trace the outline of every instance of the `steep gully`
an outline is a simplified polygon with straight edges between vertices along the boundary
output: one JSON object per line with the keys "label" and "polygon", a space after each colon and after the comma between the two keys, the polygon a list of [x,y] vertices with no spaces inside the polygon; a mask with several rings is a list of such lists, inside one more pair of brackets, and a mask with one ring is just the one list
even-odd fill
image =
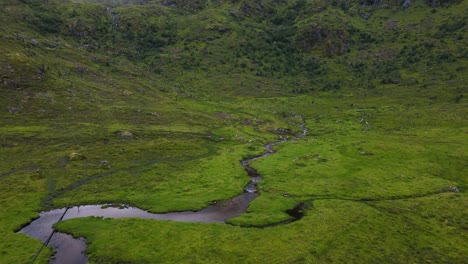
{"label": "steep gully", "polygon": [[[17,232],[42,240],[44,246],[51,246],[56,253],[51,259],[49,263],[62,264],[60,263],[75,264],[80,264],[88,262],[87,256],[83,253],[86,249],[86,244],[83,238],[76,239],[67,234],[57,232],[53,229],[53,225],[63,220],[86,217],[123,218],[132,218],[149,219],[168,220],[184,222],[218,222],[223,223],[228,219],[236,217],[246,212],[249,205],[258,195],[257,183],[261,181],[262,177],[256,170],[249,165],[252,161],[272,155],[274,152],[273,147],[282,142],[286,141],[286,138],[281,137],[280,141],[275,142],[265,145],[266,152],[259,156],[241,161],[242,166],[251,179],[245,188],[243,193],[227,201],[219,201],[199,211],[192,211],[174,212],[159,214],[152,213],[133,207],[111,207],[107,205],[88,205],[57,209],[45,212],[41,212],[38,218]],[[296,220],[300,219],[302,215],[299,211],[299,206],[286,212]],[[308,131],[303,120],[302,127],[302,132],[295,137],[299,139],[306,135]]]}

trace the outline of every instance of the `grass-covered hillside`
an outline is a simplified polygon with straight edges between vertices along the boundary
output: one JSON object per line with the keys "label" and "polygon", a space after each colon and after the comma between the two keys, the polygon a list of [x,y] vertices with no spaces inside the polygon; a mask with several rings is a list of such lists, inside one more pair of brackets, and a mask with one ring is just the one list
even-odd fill
{"label": "grass-covered hillside", "polygon": [[[264,177],[258,186],[260,195],[250,206],[248,212],[223,224],[180,223],[156,220],[87,218],[64,221],[57,228],[61,231],[86,238],[88,256],[91,263],[468,263],[467,135],[468,1],[455,0],[330,0],[189,0],[0,0],[0,205],[0,263],[30,263],[42,242],[16,232],[42,211],[72,205],[115,203],[132,205],[153,212],[198,210],[214,202],[239,195],[249,180],[239,161],[265,152],[262,146],[283,136],[291,139],[276,146],[276,154],[251,163]],[[306,216],[286,225],[291,216],[285,211],[300,205]],[[38,256],[37,263],[47,263],[53,252],[48,247]],[[301,130],[302,115],[310,132],[298,141],[295,137]]]}

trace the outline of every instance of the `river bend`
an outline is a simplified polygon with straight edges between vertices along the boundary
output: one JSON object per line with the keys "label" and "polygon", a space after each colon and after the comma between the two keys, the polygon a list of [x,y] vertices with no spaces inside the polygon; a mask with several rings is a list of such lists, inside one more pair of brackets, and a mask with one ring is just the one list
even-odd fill
{"label": "river bend", "polygon": [[[185,222],[203,222],[207,223],[214,222],[224,223],[228,219],[236,217],[246,212],[249,205],[258,195],[257,183],[263,178],[256,170],[249,165],[252,161],[272,155],[274,152],[273,147],[287,139],[282,136],[279,141],[265,145],[266,152],[259,156],[252,158],[243,160],[240,162],[251,179],[244,189],[244,193],[225,201],[219,201],[199,211],[194,211],[174,212],[159,214],[152,213],[133,207],[128,207],[124,205],[118,207],[114,207],[109,205],[88,205],[57,209],[45,212],[41,212],[38,218],[20,230],[19,232],[38,239],[43,242],[45,246],[51,246],[56,253],[51,259],[49,263],[56,264],[83,264],[88,262],[87,256],[84,253],[86,246],[84,239],[80,238],[76,239],[67,234],[57,232],[53,229],[53,225],[63,220],[86,217],[121,218],[133,218],[167,220]],[[297,139],[301,138],[307,134],[308,130],[303,121],[302,128],[302,132],[296,136]]]}

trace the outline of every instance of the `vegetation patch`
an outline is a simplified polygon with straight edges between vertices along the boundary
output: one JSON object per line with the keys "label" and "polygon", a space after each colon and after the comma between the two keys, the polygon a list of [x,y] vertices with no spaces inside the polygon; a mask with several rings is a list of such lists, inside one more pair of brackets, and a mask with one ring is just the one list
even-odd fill
{"label": "vegetation patch", "polygon": [[[94,263],[341,263],[400,263],[413,262],[466,263],[466,191],[467,76],[466,1],[279,1],[83,0],[75,1],[3,0],[0,4],[0,200],[0,263],[29,263],[42,245],[37,240],[15,233],[44,210],[75,205],[112,203],[132,205],[155,213],[201,209],[214,202],[231,198],[242,192],[249,179],[239,161],[265,153],[264,144],[289,139],[274,146],[275,154],[250,163],[264,178],[258,184],[259,195],[244,214],[223,224],[180,223],[137,219],[114,220],[91,218],[65,221],[56,227],[61,231],[86,238],[88,259]],[[37,258],[37,263],[47,263],[53,251],[47,246]],[[291,210],[298,207],[304,216],[296,222]],[[295,136],[303,132],[303,120],[309,133],[299,139]]]}

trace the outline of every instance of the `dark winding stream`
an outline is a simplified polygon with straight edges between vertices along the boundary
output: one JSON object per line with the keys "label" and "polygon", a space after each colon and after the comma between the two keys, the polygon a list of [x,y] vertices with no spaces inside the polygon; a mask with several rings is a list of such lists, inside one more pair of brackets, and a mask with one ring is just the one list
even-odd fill
{"label": "dark winding stream", "polygon": [[[244,193],[229,200],[223,201],[219,201],[199,211],[194,211],[174,212],[159,214],[150,213],[146,211],[133,207],[110,207],[106,205],[89,205],[58,209],[40,213],[39,217],[23,228],[19,232],[40,240],[47,246],[51,246],[56,253],[51,259],[49,263],[63,264],[82,264],[88,262],[87,256],[83,253],[86,249],[86,244],[83,238],[76,239],[67,234],[55,232],[52,226],[56,223],[63,220],[92,216],[96,217],[113,218],[132,218],[151,219],[168,220],[184,222],[218,222],[223,223],[228,219],[236,217],[246,212],[249,205],[258,195],[257,183],[263,178],[256,170],[249,166],[252,161],[272,155],[274,151],[272,147],[287,140],[282,137],[280,141],[265,145],[266,152],[259,156],[249,159],[242,160],[241,163],[251,180],[244,189]],[[302,128],[302,133],[296,136],[298,139],[306,135],[308,131],[303,121]],[[294,213],[289,214],[298,219]]]}

